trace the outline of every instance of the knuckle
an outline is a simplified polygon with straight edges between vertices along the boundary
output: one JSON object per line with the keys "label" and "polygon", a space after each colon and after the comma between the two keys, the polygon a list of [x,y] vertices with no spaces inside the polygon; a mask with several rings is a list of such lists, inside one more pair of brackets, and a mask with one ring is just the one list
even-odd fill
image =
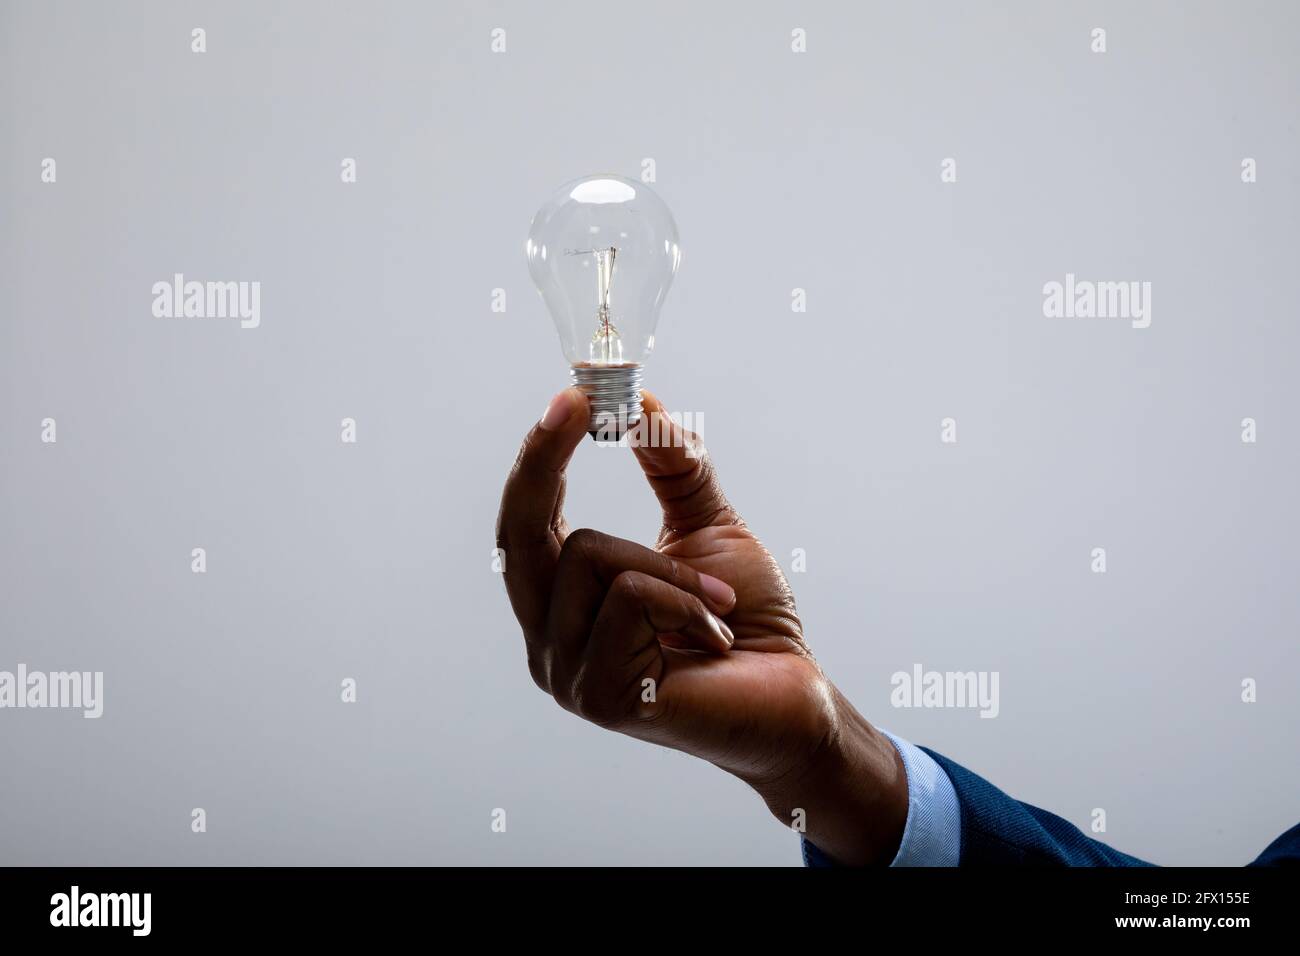
{"label": "knuckle", "polygon": [[721,503],[726,501],[716,472],[710,459],[706,458],[696,459],[696,468],[692,478],[693,485],[699,493],[714,501]]}
{"label": "knuckle", "polygon": [[694,627],[703,630],[713,630],[712,615],[700,599],[688,593],[681,593],[674,613],[682,628]]}
{"label": "knuckle", "polygon": [[585,666],[574,676],[569,689],[570,709],[581,718],[602,728],[609,729],[622,723],[625,716],[623,710],[611,696],[603,683]]}
{"label": "knuckle", "polygon": [[641,595],[641,586],[638,573],[631,571],[623,571],[617,575],[611,584],[609,591],[610,596],[627,603],[632,604],[639,602]]}
{"label": "knuckle", "polygon": [[549,675],[549,683],[548,692],[560,707],[569,711],[575,711],[574,695],[573,691],[574,680],[562,673],[560,668],[552,668]]}
{"label": "knuckle", "polygon": [[550,694],[550,682],[549,667],[545,655],[535,652],[530,648],[527,655],[527,662],[530,675],[539,689],[546,693]]}
{"label": "knuckle", "polygon": [[567,541],[572,547],[580,549],[586,549],[596,544],[601,537],[603,537],[602,533],[591,528],[585,527],[580,527],[572,532]]}
{"label": "knuckle", "polygon": [[570,532],[566,538],[561,548],[561,559],[573,560],[578,559],[592,559],[598,554],[604,546],[605,535],[592,529],[583,527]]}
{"label": "knuckle", "polygon": [[681,472],[656,478],[657,491],[669,517],[666,526],[690,530],[725,519],[730,524],[738,521],[723,491],[710,460],[706,456],[693,460]]}
{"label": "knuckle", "polygon": [[664,559],[666,563],[666,578],[669,583],[680,586],[686,577],[683,571],[683,567],[675,558],[665,555]]}
{"label": "knuckle", "polygon": [[680,598],[682,609],[688,620],[697,622],[712,619],[712,614],[698,596],[688,592],[680,592]]}
{"label": "knuckle", "polygon": [[509,485],[503,493],[496,517],[495,528],[495,539],[498,547],[504,548],[508,541],[508,519],[510,500]]}

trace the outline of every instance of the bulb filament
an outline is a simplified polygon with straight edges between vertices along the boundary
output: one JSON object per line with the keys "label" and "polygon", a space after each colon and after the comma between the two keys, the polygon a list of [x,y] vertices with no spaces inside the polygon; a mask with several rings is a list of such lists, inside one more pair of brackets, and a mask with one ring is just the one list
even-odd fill
{"label": "bulb filament", "polygon": [[612,281],[617,253],[616,246],[607,249],[575,250],[565,250],[565,255],[592,255],[596,258],[597,298],[597,328],[592,338],[589,350],[591,362],[595,364],[622,364],[622,346],[618,328],[613,324],[610,301]]}
{"label": "bulb filament", "polygon": [[593,250],[597,266],[597,314],[598,326],[592,340],[590,352],[592,361],[604,364],[619,363],[622,359],[622,349],[618,331],[611,321],[610,296],[617,249],[611,246],[606,250]]}

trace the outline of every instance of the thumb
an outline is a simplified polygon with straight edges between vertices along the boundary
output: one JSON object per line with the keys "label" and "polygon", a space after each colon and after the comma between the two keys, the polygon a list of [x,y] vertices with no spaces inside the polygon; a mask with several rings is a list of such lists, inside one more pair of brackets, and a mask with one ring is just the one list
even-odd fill
{"label": "thumb", "polygon": [[693,432],[672,421],[658,398],[648,391],[643,391],[643,417],[629,442],[651,487],[661,504],[665,529],[685,533],[714,525],[735,525],[743,523],[726,499],[702,440]]}

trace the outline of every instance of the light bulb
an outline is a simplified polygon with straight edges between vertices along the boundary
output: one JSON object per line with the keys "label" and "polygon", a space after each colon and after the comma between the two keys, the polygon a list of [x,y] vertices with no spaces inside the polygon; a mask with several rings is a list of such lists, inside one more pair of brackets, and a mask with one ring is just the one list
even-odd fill
{"label": "light bulb", "polygon": [[565,185],[534,215],[525,249],[530,273],[559,333],[563,351],[571,366],[571,381],[590,398],[589,430],[594,436],[618,438],[641,419],[642,368],[653,347],[661,307],[681,260],[676,223],[664,202],[646,184],[607,173],[580,178]]}

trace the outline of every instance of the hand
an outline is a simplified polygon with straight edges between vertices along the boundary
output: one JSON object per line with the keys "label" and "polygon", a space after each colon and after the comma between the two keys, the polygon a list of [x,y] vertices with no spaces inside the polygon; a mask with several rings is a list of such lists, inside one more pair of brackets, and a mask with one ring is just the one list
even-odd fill
{"label": "hand", "polygon": [[897,847],[907,809],[906,783],[895,748],[856,712],[825,677],[807,647],[791,593],[779,566],[726,501],[708,458],[694,436],[669,422],[658,399],[645,392],[644,413],[661,423],[656,447],[635,447],[635,455],[663,508],[663,527],[653,549],[587,529],[569,532],[562,512],[565,467],[587,430],[588,403],[580,391],[569,388],[555,397],[541,421],[528,434],[506,484],[497,529],[498,546],[506,552],[506,588],[525,637],[530,670],[536,683],[567,709],[602,726],[702,757],[750,784],[787,826],[802,809],[810,840],[845,864],[889,861]]}

